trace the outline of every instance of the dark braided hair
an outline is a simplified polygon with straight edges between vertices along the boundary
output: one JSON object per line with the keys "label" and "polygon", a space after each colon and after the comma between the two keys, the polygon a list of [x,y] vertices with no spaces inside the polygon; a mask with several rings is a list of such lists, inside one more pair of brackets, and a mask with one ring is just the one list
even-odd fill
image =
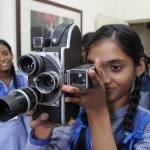
{"label": "dark braided hair", "polygon": [[[142,57],[145,57],[144,49],[140,39],[136,32],[129,26],[124,25],[120,24],[114,24],[110,25],[107,25],[103,26],[96,31],[92,36],[88,43],[87,50],[87,56],[91,46],[98,44],[104,40],[108,39],[120,46],[123,52],[127,54],[133,61],[135,66],[138,66]],[[134,117],[135,117],[137,113],[137,109],[139,102],[141,96],[140,95],[141,86],[142,82],[142,76],[135,78],[135,88],[133,92],[131,94],[130,105],[128,109],[128,111],[125,117],[124,116],[125,129],[126,131],[131,132],[133,131],[134,127],[133,123],[134,121]],[[125,134],[122,140],[117,144],[118,150],[128,150],[129,148],[129,142],[125,145],[122,144],[122,141],[126,138]],[[84,140],[84,142],[85,144],[84,136],[80,136],[78,140],[77,146],[78,145],[82,145]],[[80,150],[85,150],[85,148],[80,148]],[[83,132],[80,133],[83,134]],[[83,138],[84,138],[84,139],[80,139]]]}
{"label": "dark braided hair", "polygon": [[[14,85],[16,89],[18,88],[18,84],[16,75],[15,70],[13,63],[12,62],[11,70],[11,74],[13,78]],[[6,46],[9,50],[11,54],[12,52],[10,45],[5,41],[1,39],[0,40],[0,44]]]}

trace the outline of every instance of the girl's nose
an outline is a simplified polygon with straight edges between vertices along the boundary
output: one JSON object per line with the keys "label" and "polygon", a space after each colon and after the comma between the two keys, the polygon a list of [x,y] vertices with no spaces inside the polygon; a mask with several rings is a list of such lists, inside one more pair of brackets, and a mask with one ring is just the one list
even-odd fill
{"label": "girl's nose", "polygon": [[107,77],[106,79],[105,77],[105,83],[107,83],[107,84],[111,82],[111,79]]}
{"label": "girl's nose", "polygon": [[105,84],[107,84],[111,82],[111,81],[110,77],[105,73],[104,72],[104,76]]}
{"label": "girl's nose", "polygon": [[1,54],[0,57],[0,61],[3,61],[5,59]]}

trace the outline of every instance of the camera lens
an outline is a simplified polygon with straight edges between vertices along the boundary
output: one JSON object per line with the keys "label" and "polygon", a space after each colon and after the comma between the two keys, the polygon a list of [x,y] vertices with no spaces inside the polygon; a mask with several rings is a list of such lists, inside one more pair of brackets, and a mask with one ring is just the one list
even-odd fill
{"label": "camera lens", "polygon": [[27,59],[22,59],[22,65],[21,63],[22,69],[23,71],[29,74],[31,72],[35,69],[34,66],[34,61],[29,57],[25,58]]}
{"label": "camera lens", "polygon": [[83,85],[81,84],[85,84],[86,80],[85,81],[85,76],[81,74],[79,74],[78,77],[78,84]]}
{"label": "camera lens", "polygon": [[19,58],[18,63],[18,67],[20,72],[26,75],[36,74],[40,73],[43,68],[43,61],[41,57],[39,55],[35,54],[26,54],[28,55],[24,55]]}
{"label": "camera lens", "polygon": [[7,96],[0,98],[0,120],[1,122],[5,122],[16,116],[23,114],[28,111],[34,108],[41,99],[42,97],[40,92],[34,87],[24,87],[19,89],[11,91]]}
{"label": "camera lens", "polygon": [[0,108],[3,113],[7,116],[11,116],[11,110],[8,104],[3,102],[2,101],[2,105],[0,105]]}
{"label": "camera lens", "polygon": [[32,60],[30,59],[26,60],[26,61],[24,66],[27,71],[32,71],[34,68],[34,64]]}
{"label": "camera lens", "polygon": [[49,93],[51,92],[58,87],[60,83],[60,79],[58,74],[55,72],[52,71],[48,73],[46,72],[44,72],[38,75],[35,82],[36,86],[40,92],[41,91],[43,93]]}
{"label": "camera lens", "polygon": [[79,74],[81,73],[77,74],[73,73],[70,75],[70,84],[73,86],[79,86],[77,87],[84,86],[86,83],[86,79],[85,81],[86,78],[84,74]]}
{"label": "camera lens", "polygon": [[78,74],[71,74],[71,79],[72,83],[77,84],[78,82]]}
{"label": "camera lens", "polygon": [[44,78],[44,85],[48,86],[46,87],[51,87],[54,83],[54,82],[51,76],[48,76]]}

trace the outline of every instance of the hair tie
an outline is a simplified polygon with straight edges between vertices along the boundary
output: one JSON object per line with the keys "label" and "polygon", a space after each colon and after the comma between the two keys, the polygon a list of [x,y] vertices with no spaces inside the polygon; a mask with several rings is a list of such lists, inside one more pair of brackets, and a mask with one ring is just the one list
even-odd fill
{"label": "hair tie", "polygon": [[126,137],[123,142],[124,145],[130,140],[133,138],[140,140],[143,140],[146,136],[144,132],[142,131],[137,131],[133,133],[132,133],[125,131],[125,133],[123,133],[127,136]]}

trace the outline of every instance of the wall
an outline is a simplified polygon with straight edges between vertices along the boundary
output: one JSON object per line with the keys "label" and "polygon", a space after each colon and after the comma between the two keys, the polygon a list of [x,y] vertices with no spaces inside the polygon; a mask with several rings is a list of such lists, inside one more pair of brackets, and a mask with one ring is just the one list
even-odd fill
{"label": "wall", "polygon": [[99,13],[97,17],[96,28],[97,29],[102,26],[108,24],[122,24],[129,25],[129,23],[119,19],[117,19],[113,17],[112,17],[102,14]]}
{"label": "wall", "polygon": [[7,41],[10,45],[12,49],[14,56],[14,61],[16,65],[16,25],[15,8],[15,0],[0,0],[0,21],[1,19],[0,24],[0,39],[3,39]]}
{"label": "wall", "polygon": [[[87,32],[96,30],[95,29],[96,23],[95,21],[97,17],[98,13],[99,13],[112,17],[122,20],[127,21],[147,19],[149,19],[150,13],[150,1],[148,0],[97,0],[77,0],[73,1],[69,0],[51,0],[54,2],[62,4],[71,7],[81,10],[82,10],[83,14],[83,32],[81,33],[85,34]],[[12,48],[15,57],[16,55],[16,23],[15,4],[15,0],[0,0],[0,17],[1,21],[0,26],[0,38],[6,39],[10,44]]]}
{"label": "wall", "polygon": [[145,23],[141,23],[137,24],[132,24],[129,26],[133,27],[139,36],[141,40],[144,47],[144,50],[149,57],[150,55],[150,31],[147,27],[147,24]]}
{"label": "wall", "polygon": [[118,1],[120,0],[77,0],[73,1],[67,0],[63,0],[63,4],[61,0],[50,0],[52,1],[61,4],[71,7],[81,10],[82,10],[83,16],[83,34],[84,34],[90,31],[94,31],[96,26],[96,20],[98,13],[100,13],[113,17],[118,17]]}
{"label": "wall", "polygon": [[122,0],[122,7],[123,5],[122,9],[123,7],[122,12],[122,19],[125,20],[126,20],[132,23],[137,23],[146,22],[150,21],[150,1],[148,0]]}
{"label": "wall", "polygon": [[[64,5],[78,9],[83,11],[83,24],[82,29],[83,27],[82,33],[84,34],[87,32],[96,30],[95,29],[95,21],[98,13],[101,13],[112,16],[112,17],[116,17],[118,13],[117,10],[118,5],[116,5],[118,0],[87,0],[77,0],[73,1],[67,0],[58,0],[53,0],[53,2],[59,3]],[[0,26],[0,38],[7,40],[11,46],[13,51],[15,64],[16,64],[16,14],[15,9],[16,11],[15,4],[15,0],[0,0],[0,17],[1,21]]]}

